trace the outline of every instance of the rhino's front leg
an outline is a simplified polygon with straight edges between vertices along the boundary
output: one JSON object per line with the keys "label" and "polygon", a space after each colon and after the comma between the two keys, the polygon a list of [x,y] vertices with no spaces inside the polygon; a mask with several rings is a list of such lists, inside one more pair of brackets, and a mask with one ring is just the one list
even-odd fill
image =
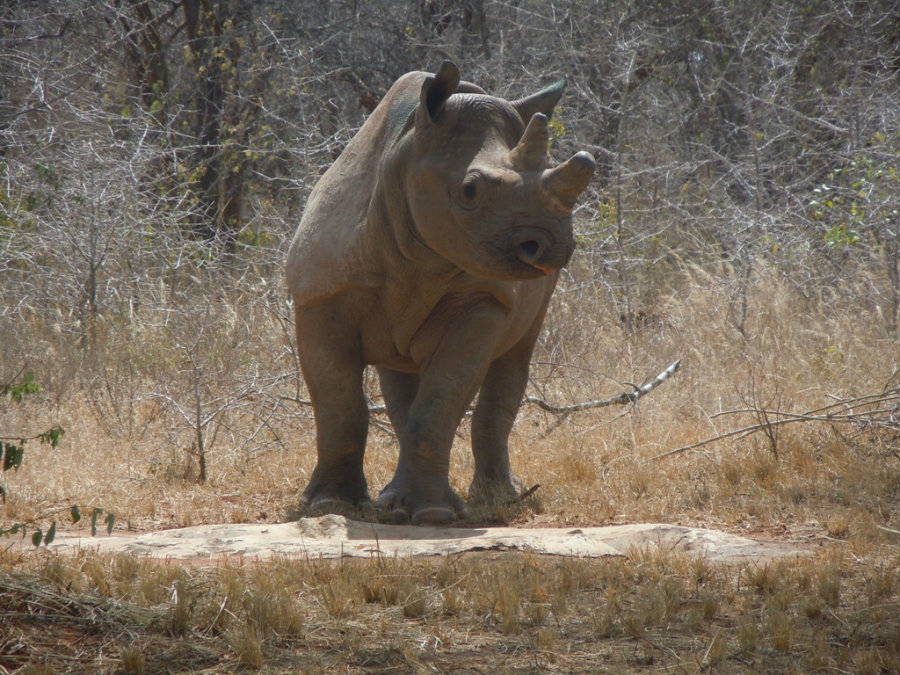
{"label": "rhino's front leg", "polygon": [[329,305],[321,305],[310,308],[296,308],[295,313],[301,369],[309,391],[316,422],[317,464],[300,501],[315,510],[327,511],[334,502],[357,504],[370,502],[363,470],[363,462],[368,426],[368,410],[362,383],[363,367],[358,334],[352,322],[345,320],[343,312]]}
{"label": "rhino's front leg", "polygon": [[377,504],[391,509],[394,519],[399,522],[410,520],[415,524],[449,524],[465,512],[464,502],[449,486],[450,451],[457,426],[478,389],[488,367],[504,318],[503,310],[492,301],[482,301],[459,312],[455,321],[446,330],[421,372],[415,395],[405,415],[399,428],[400,453],[395,475],[379,496]]}

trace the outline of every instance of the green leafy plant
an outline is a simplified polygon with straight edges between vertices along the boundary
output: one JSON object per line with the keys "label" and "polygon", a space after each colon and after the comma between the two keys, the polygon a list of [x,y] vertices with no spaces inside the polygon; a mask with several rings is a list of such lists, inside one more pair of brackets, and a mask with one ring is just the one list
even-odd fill
{"label": "green leafy plant", "polygon": [[[66,431],[60,426],[56,426],[46,431],[27,438],[0,437],[0,459],[2,459],[2,471],[18,470],[23,460],[25,446],[28,441],[38,440],[55,448]],[[0,396],[8,396],[16,403],[21,403],[27,395],[39,392],[41,387],[34,381],[34,375],[32,371],[26,371],[18,375],[14,383],[0,384]],[[4,485],[0,482],[0,497],[5,501],[7,491]]]}
{"label": "green leafy plant", "polygon": [[[57,447],[66,430],[57,425],[48,430],[30,437],[21,438],[11,437],[0,437],[0,469],[4,472],[12,470],[17,471],[23,462],[26,442],[36,440],[53,448]],[[0,397],[9,396],[14,403],[22,403],[27,395],[39,392],[41,387],[35,382],[33,371],[19,372],[13,383],[0,384]],[[55,518],[45,533],[41,527],[35,527],[30,537],[33,545],[49,544],[55,539],[57,524]],[[26,536],[29,526],[34,526],[36,521],[32,520],[13,524],[8,528],[0,526],[0,535],[5,537],[20,534]],[[96,536],[98,519],[105,514],[103,509],[94,507],[91,516],[91,533]],[[70,509],[70,516],[73,524],[79,522],[82,517],[79,506],[75,504]],[[115,514],[107,512],[103,521],[106,525],[107,532],[111,533],[115,523]],[[0,497],[5,504],[8,491],[5,486],[0,482]]]}

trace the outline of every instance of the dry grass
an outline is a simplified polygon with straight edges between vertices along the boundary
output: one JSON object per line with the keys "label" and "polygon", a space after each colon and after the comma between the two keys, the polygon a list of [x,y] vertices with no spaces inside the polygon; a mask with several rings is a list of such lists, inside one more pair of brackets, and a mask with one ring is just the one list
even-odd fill
{"label": "dry grass", "polygon": [[484,672],[659,672],[812,672],[828,668],[872,673],[895,672],[900,665],[897,625],[898,584],[896,559],[872,562],[832,548],[808,560],[727,566],[668,554],[636,555],[627,561],[563,560],[525,555],[467,556],[422,560],[323,561],[281,558],[265,563],[223,562],[212,568],[151,564],[133,557],[83,554],[65,562],[63,579],[57,558],[27,562],[28,572],[8,570],[0,579],[0,610],[3,616],[1,665],[11,672],[237,672],[262,669],[266,672]]}
{"label": "dry grass", "polygon": [[[775,273],[762,269],[748,290],[748,316],[737,325],[729,287],[698,269],[685,273],[645,308],[634,332],[629,332],[603,292],[574,283],[557,294],[545,339],[535,356],[532,393],[559,404],[610,396],[683,357],[682,370],[624,416],[611,408],[574,414],[562,422],[532,406],[523,408],[511,440],[513,466],[527,484],[541,483],[540,491],[518,512],[498,507],[473,511],[472,522],[507,520],[557,526],[663,521],[790,541],[812,548],[810,560],[722,565],[670,555],[635,555],[626,561],[558,560],[521,555],[467,556],[428,560],[222,562],[210,567],[187,567],[124,556],[0,552],[0,671],[19,672],[485,672],[897,672],[900,668],[900,537],[900,475],[897,427],[860,424],[797,423],[722,441],[655,461],[660,453],[759,421],[762,409],[797,412],[898,386],[898,340],[865,301],[865,286],[834,289],[826,296],[803,296]],[[209,479],[199,485],[188,433],[154,392],[177,396],[184,363],[153,331],[106,326],[102,356],[80,353],[51,331],[35,325],[29,359],[45,390],[17,407],[3,402],[4,429],[64,426],[67,434],[56,449],[30,444],[19,473],[3,476],[11,496],[0,508],[0,523],[63,517],[72,502],[116,512],[120,526],[142,530],[214,522],[274,522],[293,512],[313,463],[313,428],[307,408],[282,406],[253,437],[254,419],[242,406],[225,412],[208,448]],[[240,387],[218,383],[230,365],[241,372],[267,360],[290,374],[290,338],[270,313],[237,303],[208,349],[225,357],[208,365],[210,401]],[[387,482],[397,453],[392,435],[373,426],[366,469],[374,491]],[[465,424],[454,452],[451,483],[463,493],[473,472]],[[259,386],[247,397],[273,396]],[[291,381],[281,380],[282,393],[290,395]]]}

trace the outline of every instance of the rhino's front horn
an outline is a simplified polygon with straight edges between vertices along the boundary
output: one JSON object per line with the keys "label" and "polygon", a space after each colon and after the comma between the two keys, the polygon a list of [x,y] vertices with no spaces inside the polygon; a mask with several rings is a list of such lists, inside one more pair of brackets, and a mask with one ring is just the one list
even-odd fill
{"label": "rhino's front horn", "polygon": [[548,117],[541,113],[535,113],[531,118],[519,142],[507,155],[507,161],[510,167],[520,172],[531,171],[543,171],[547,165],[547,159],[549,138]]}
{"label": "rhino's front horn", "polygon": [[592,155],[581,150],[564,163],[552,169],[545,171],[541,178],[541,184],[551,197],[559,201],[567,210],[571,210],[580,194],[584,191],[595,169],[596,164]]}

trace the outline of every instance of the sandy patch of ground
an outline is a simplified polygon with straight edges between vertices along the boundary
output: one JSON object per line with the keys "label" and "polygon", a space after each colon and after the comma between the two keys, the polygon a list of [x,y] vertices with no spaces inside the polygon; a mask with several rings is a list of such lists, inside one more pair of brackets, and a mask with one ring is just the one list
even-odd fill
{"label": "sandy patch of ground", "polygon": [[231,524],[205,525],[140,534],[87,537],[71,534],[60,534],[49,548],[63,553],[81,548],[110,552],[133,552],[159,558],[192,559],[240,555],[264,559],[277,555],[323,558],[389,556],[426,556],[473,551],[517,550],[550,555],[589,557],[625,556],[637,549],[655,549],[680,552],[713,560],[760,559],[808,554],[801,547],[775,542],[754,540],[720,531],[657,523],[575,528],[528,528],[498,527],[458,528],[393,525],[354,521],[339,515],[327,515],[280,524]]}

